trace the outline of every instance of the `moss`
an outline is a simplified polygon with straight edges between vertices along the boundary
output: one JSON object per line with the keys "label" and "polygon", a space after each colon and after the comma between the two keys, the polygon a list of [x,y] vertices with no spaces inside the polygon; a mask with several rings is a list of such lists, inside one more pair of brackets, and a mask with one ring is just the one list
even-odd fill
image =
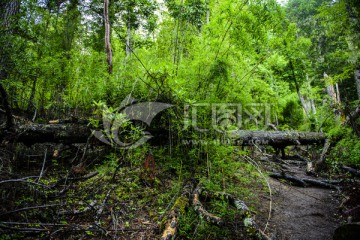
{"label": "moss", "polygon": [[173,207],[172,210],[177,209],[179,209],[181,214],[183,214],[184,213],[186,208],[189,204],[189,200],[186,197],[182,196],[177,198]]}

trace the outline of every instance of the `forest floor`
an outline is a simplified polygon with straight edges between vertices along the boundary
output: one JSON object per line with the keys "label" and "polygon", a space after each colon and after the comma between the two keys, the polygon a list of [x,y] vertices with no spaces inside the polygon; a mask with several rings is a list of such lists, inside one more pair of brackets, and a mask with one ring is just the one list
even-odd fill
{"label": "forest floor", "polygon": [[[339,203],[340,199],[339,192],[335,190],[320,188],[309,187],[305,188],[290,185],[281,181],[269,178],[269,182],[272,190],[272,214],[268,225],[269,229],[272,234],[274,239],[281,240],[326,240],[331,239],[335,230],[339,225]],[[305,174],[305,165],[300,166],[292,164],[287,166],[287,172],[299,178],[311,178]],[[264,205],[263,213],[268,212],[268,204]],[[312,179],[317,179],[313,177]]]}
{"label": "forest floor", "polygon": [[[75,171],[74,165],[69,172],[69,165],[61,158],[52,160],[43,165],[42,155],[36,162],[29,161],[10,171],[4,166],[1,171],[5,174],[0,185],[1,200],[0,207],[0,237],[30,239],[34,237],[49,237],[55,239],[160,239],[162,222],[182,190],[183,180],[176,177],[176,168],[156,154],[157,164],[156,178],[149,172],[144,171],[141,164],[134,166],[113,154],[109,156],[103,161],[95,164],[96,158],[103,159],[104,154],[94,150],[89,155],[89,167],[82,172]],[[243,193],[239,193],[240,199],[249,205],[260,228],[273,240],[324,240],[331,239],[335,230],[347,217],[344,212],[356,213],[354,209],[359,209],[360,187],[352,182],[349,186],[342,184],[342,191],[311,187],[297,187],[286,181],[273,179],[265,175],[253,175],[255,168],[239,169],[242,179],[236,183],[242,186]],[[204,206],[215,214],[222,214],[227,224],[220,226],[208,224],[196,214],[191,206],[180,219],[177,239],[248,239],[243,222],[236,210],[221,201],[204,201]],[[250,154],[243,159],[252,159],[259,172],[283,172],[294,177],[310,179],[335,179],[327,175],[319,177],[306,175],[306,162],[302,161],[279,159],[275,156],[268,155],[266,160],[260,158],[261,152],[254,155]],[[75,154],[70,149],[63,152],[64,159]],[[270,198],[264,180],[265,178],[271,189]],[[338,180],[349,176],[340,173]],[[43,177],[39,180],[39,173],[44,169]],[[227,209],[231,210],[234,214],[228,214]],[[23,150],[23,154],[32,155]],[[5,149],[2,153],[5,160]],[[355,222],[360,218],[354,218]]]}

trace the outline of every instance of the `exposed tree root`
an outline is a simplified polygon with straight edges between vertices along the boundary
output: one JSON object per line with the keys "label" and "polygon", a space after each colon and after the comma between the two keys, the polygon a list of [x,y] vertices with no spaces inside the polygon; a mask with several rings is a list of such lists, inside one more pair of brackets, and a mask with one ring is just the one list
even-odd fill
{"label": "exposed tree root", "polygon": [[210,193],[202,189],[200,185],[198,185],[194,192],[193,201],[193,205],[197,213],[203,218],[209,222],[220,226],[224,224],[224,222],[221,218],[210,213],[205,210],[201,203],[199,199],[200,195],[204,194],[207,196],[224,199],[226,200],[239,211],[241,216],[244,220],[244,224],[250,234],[255,236],[259,239],[264,240],[268,240],[270,239],[259,227],[255,222],[252,217],[251,212],[247,206],[244,202],[227,193],[220,192],[216,193]]}
{"label": "exposed tree root", "polygon": [[302,187],[306,187],[307,185],[302,179],[292,176],[287,175],[284,173],[270,173],[269,176],[276,179],[284,179],[293,183],[294,185]]}
{"label": "exposed tree root", "polygon": [[193,195],[193,199],[192,204],[194,208],[194,209],[202,218],[211,223],[218,225],[222,225],[224,224],[223,220],[219,217],[212,214],[207,211],[206,210],[203,206],[199,199],[202,191],[202,189],[200,185],[198,185],[195,190]]}
{"label": "exposed tree root", "polygon": [[360,170],[357,170],[353,168],[347,166],[343,166],[342,169],[354,175],[355,176],[360,177]]}
{"label": "exposed tree root", "polygon": [[270,173],[269,176],[274,178],[277,179],[283,179],[293,183],[294,185],[302,187],[314,186],[319,187],[333,189],[339,190],[339,187],[332,184],[333,183],[339,183],[337,182],[333,182],[330,180],[319,180],[300,178],[296,177],[288,175],[287,175],[284,173]]}

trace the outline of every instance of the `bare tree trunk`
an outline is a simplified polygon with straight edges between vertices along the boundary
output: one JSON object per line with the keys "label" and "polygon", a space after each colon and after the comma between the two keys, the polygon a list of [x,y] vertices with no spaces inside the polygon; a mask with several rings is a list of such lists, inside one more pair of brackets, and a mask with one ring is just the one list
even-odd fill
{"label": "bare tree trunk", "polygon": [[6,116],[7,122],[6,120],[6,125],[7,129],[12,129],[14,126],[14,120],[13,122],[12,112],[9,104],[8,101],[7,95],[5,89],[3,87],[1,83],[0,86],[0,95],[2,99],[2,103],[5,110]]}
{"label": "bare tree trunk", "polygon": [[316,116],[317,110],[316,112],[316,107],[315,103],[313,99],[311,99],[311,108],[314,115]]}
{"label": "bare tree trunk", "polygon": [[336,95],[336,97],[337,103],[341,103],[340,96],[339,87],[337,82],[335,85]]}
{"label": "bare tree trunk", "polygon": [[0,12],[2,23],[2,24],[5,28],[6,29],[10,30],[12,29],[11,25],[12,25],[11,21],[13,20],[12,17],[16,15],[19,11],[20,7],[20,0],[10,0],[6,1],[6,0],[0,2]]}
{"label": "bare tree trunk", "polygon": [[105,45],[107,56],[108,70],[109,74],[112,74],[112,51],[110,41],[110,32],[109,13],[109,0],[104,0],[104,12],[105,30]]}
{"label": "bare tree trunk", "polygon": [[126,54],[127,56],[131,56],[131,46],[130,48],[131,40],[131,29],[130,14],[130,10],[128,10],[128,17],[127,28],[126,45]]}
{"label": "bare tree trunk", "polygon": [[301,94],[300,91],[300,87],[296,77],[294,66],[291,60],[290,59],[289,65],[290,63],[290,68],[292,72],[292,75],[296,90],[300,101],[304,111],[307,117],[309,117],[309,110],[306,103],[304,98]]}
{"label": "bare tree trunk", "polygon": [[[8,70],[13,64],[8,49],[12,49],[12,42],[8,40],[0,42],[1,47],[0,56],[0,62],[1,66],[0,75],[0,95],[2,100],[2,104],[5,110],[6,114],[6,127],[11,130],[14,126],[11,108],[9,103],[7,94],[4,88],[1,83],[1,81],[7,78],[9,74]],[[17,26],[16,21],[19,19],[15,16],[19,13],[20,7],[20,0],[2,0],[0,3],[0,29],[2,34],[11,35],[14,33]]]}

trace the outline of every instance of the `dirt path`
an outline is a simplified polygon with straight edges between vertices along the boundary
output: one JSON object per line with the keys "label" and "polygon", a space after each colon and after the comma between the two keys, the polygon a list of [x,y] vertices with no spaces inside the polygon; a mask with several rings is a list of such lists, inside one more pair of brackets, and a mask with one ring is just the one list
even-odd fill
{"label": "dirt path", "polygon": [[[338,193],[333,190],[318,188],[304,188],[292,186],[287,183],[272,179],[270,179],[270,183],[272,190],[272,215],[268,227],[273,234],[273,239],[282,240],[324,240],[331,239],[336,227],[339,225],[336,214],[338,213]],[[305,166],[290,165],[288,170],[292,175],[300,177],[305,177]]]}

